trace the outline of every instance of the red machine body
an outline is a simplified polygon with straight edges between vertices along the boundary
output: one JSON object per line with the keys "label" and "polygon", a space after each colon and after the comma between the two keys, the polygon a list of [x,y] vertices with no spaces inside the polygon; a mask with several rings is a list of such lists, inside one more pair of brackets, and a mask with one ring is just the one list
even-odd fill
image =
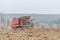
{"label": "red machine body", "polygon": [[25,17],[17,18],[13,18],[12,21],[11,26],[10,24],[11,28],[17,28],[19,25],[19,27],[22,26],[26,26],[30,25],[30,17],[28,16],[23,16]]}

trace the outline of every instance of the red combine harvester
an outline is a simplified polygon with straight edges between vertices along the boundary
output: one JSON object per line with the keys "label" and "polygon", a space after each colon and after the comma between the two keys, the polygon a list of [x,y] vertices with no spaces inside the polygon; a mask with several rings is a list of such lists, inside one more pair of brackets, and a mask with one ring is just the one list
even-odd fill
{"label": "red combine harvester", "polygon": [[12,19],[12,21],[11,25],[10,25],[12,29],[22,28],[26,27],[30,27],[32,24],[30,18],[30,16],[22,16],[24,17],[16,18],[16,17]]}

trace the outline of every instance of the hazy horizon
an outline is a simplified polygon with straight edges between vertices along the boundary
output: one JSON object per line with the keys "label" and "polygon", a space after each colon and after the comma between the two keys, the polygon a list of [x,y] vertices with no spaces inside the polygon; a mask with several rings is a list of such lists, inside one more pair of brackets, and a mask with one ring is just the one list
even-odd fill
{"label": "hazy horizon", "polygon": [[60,15],[56,14],[58,15],[54,14],[56,15],[52,14],[2,14],[3,17],[9,20],[14,17],[18,17],[25,16],[32,16],[30,17],[36,19],[33,21],[36,21],[36,23],[42,23],[40,22],[45,23],[56,23],[57,24],[58,23],[60,19]]}

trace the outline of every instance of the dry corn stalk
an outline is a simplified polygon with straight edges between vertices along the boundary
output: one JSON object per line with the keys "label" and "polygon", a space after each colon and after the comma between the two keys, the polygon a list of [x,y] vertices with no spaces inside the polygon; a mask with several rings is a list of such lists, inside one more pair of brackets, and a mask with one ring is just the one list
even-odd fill
{"label": "dry corn stalk", "polygon": [[[42,28],[33,28],[32,30],[28,29],[22,30],[24,31],[13,32],[12,30],[8,30],[0,28],[0,30],[4,30],[1,32],[0,33],[0,40],[60,40],[60,30],[59,32],[57,31],[56,33],[55,29],[51,29],[53,30],[49,29],[47,31],[47,28],[43,26]],[[41,31],[42,30],[44,31]]]}

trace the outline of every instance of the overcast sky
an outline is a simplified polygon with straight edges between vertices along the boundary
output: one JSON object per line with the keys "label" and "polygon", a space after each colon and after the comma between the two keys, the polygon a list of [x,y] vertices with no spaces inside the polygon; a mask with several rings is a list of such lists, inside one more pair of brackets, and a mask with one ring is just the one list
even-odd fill
{"label": "overcast sky", "polygon": [[3,11],[6,13],[60,13],[60,0],[0,0],[0,12]]}

